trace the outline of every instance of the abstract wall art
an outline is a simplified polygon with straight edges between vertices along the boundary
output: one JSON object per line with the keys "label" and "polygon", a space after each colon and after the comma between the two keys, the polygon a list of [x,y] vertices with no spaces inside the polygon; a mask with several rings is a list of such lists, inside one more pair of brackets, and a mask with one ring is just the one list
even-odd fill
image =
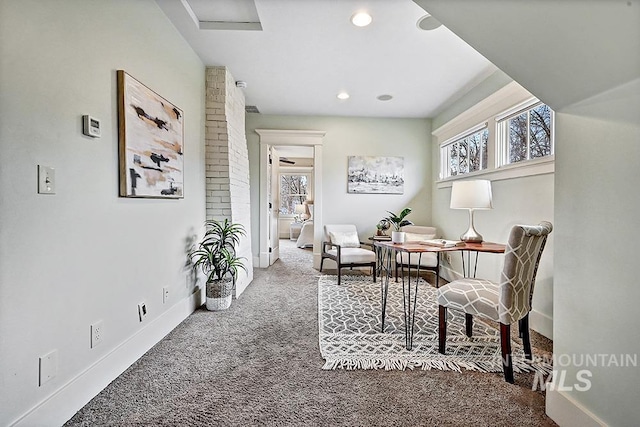
{"label": "abstract wall art", "polygon": [[348,193],[392,194],[403,194],[404,190],[404,157],[348,156],[348,182],[347,189]]}
{"label": "abstract wall art", "polygon": [[118,99],[120,190],[120,197],[157,198],[183,198],[184,175],[183,142],[184,116],[182,110],[122,70],[117,70]]}

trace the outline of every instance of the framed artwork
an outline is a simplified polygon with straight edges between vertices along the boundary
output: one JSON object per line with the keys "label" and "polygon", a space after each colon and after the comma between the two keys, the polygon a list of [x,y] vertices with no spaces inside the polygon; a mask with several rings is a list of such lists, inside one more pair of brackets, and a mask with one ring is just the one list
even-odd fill
{"label": "framed artwork", "polygon": [[348,193],[392,194],[403,194],[404,190],[404,157],[348,156]]}
{"label": "framed artwork", "polygon": [[120,191],[120,197],[157,198],[183,198],[184,175],[183,142],[184,116],[182,110],[122,70],[117,70],[118,99]]}

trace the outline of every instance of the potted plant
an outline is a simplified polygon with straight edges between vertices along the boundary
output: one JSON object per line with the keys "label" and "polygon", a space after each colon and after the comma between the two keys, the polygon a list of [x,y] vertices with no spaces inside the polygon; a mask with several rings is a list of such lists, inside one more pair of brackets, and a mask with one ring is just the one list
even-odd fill
{"label": "potted plant", "polygon": [[401,211],[398,215],[390,211],[386,211],[390,214],[386,219],[394,226],[395,231],[392,231],[392,243],[403,243],[405,240],[405,233],[401,231],[401,227],[408,225],[413,225],[413,223],[405,218],[412,212],[411,208],[407,207]]}
{"label": "potted plant", "polygon": [[226,218],[223,222],[214,219],[205,221],[206,231],[202,240],[190,253],[194,269],[199,269],[207,276],[206,287],[206,309],[211,310],[225,310],[231,305],[233,291],[239,268],[248,272],[243,262],[244,257],[237,257],[236,248],[241,236],[246,235],[245,228],[241,224],[229,222]]}

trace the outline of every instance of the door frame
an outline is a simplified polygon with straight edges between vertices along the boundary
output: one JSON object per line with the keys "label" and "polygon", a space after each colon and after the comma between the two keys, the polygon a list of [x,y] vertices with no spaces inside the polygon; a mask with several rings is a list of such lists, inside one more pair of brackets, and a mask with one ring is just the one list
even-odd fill
{"label": "door frame", "polygon": [[259,268],[265,268],[269,267],[269,242],[268,217],[269,213],[268,200],[267,178],[270,146],[311,146],[314,150],[314,177],[313,181],[314,195],[314,243],[313,247],[314,257],[314,265],[319,264],[320,252],[320,243],[322,236],[322,145],[326,131],[310,130],[289,130],[267,129],[254,129],[260,138],[260,204],[259,209],[260,213],[259,250]]}

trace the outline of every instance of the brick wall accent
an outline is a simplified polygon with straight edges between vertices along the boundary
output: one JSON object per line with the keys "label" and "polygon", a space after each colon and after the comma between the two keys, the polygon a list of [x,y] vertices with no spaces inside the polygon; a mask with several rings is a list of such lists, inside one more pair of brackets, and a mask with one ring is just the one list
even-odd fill
{"label": "brick wall accent", "polygon": [[235,86],[235,80],[226,67],[206,67],[206,116],[205,127],[206,203],[206,215],[208,219],[228,219],[233,222],[243,224],[248,234],[241,240],[238,248],[238,254],[246,258],[244,262],[249,274],[240,271],[236,285],[236,296],[240,295],[253,278],[253,257],[251,252],[249,160],[245,129],[245,99],[243,91]]}

